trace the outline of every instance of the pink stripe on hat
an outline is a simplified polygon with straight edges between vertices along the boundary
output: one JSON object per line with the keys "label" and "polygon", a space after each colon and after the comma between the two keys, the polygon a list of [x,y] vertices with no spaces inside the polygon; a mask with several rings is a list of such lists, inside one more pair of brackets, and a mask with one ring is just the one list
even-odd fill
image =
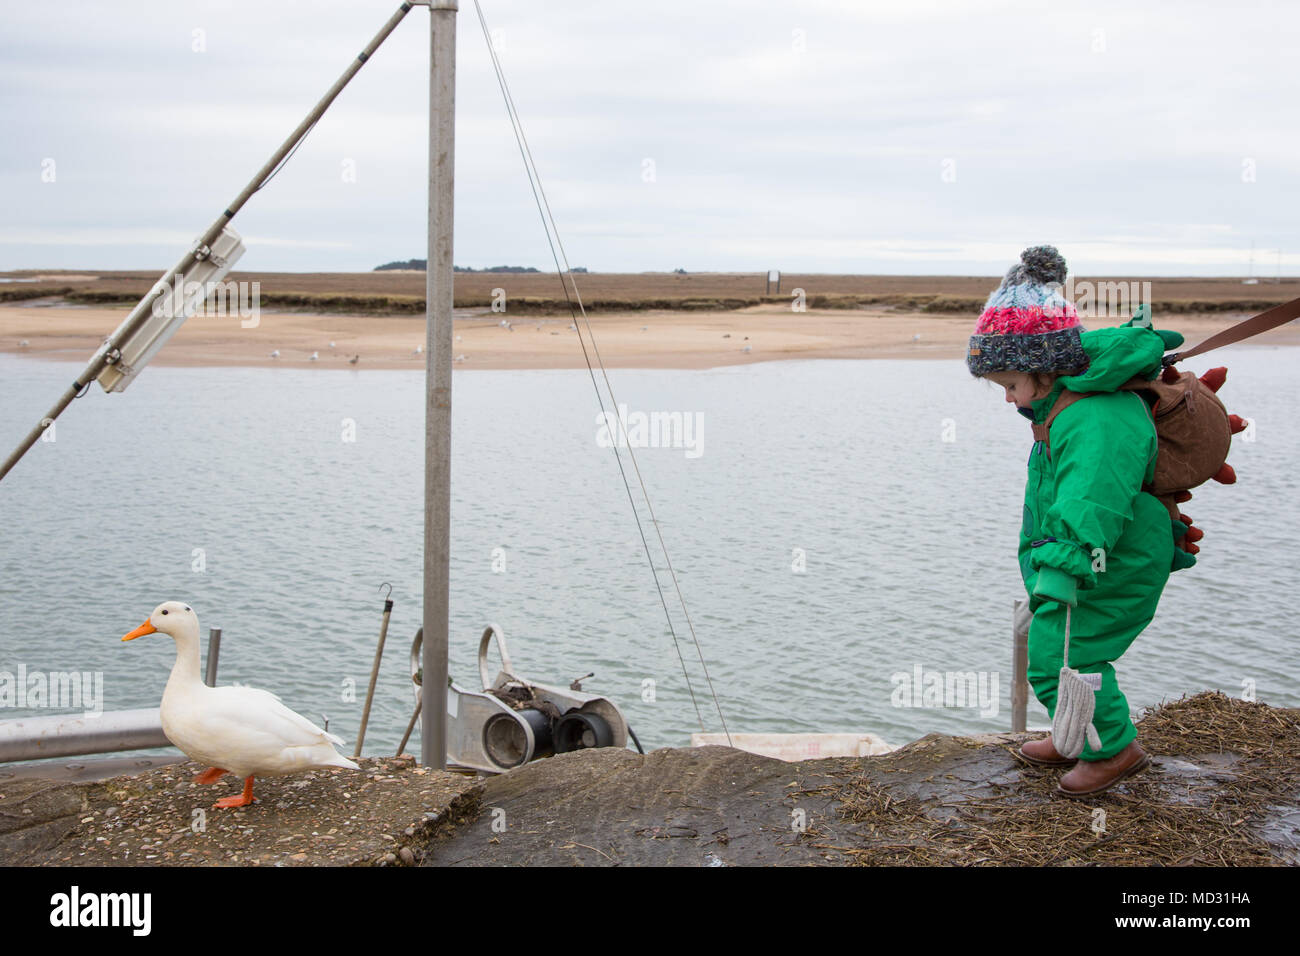
{"label": "pink stripe on hat", "polygon": [[1053,305],[1020,307],[994,307],[985,309],[980,316],[975,330],[976,334],[996,334],[1035,335],[1079,325],[1075,307],[1067,302],[1062,306]]}

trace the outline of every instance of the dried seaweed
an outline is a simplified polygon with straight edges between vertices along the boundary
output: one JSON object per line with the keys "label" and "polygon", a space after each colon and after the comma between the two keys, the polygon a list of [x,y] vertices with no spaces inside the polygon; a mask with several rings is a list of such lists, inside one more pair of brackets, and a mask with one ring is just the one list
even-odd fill
{"label": "dried seaweed", "polygon": [[1258,824],[1279,805],[1293,806],[1300,789],[1300,714],[1209,692],[1147,709],[1138,723],[1139,741],[1151,755],[1203,758],[1211,754],[1226,755],[1224,772],[1190,776],[1171,787],[1168,777],[1149,771],[1125,781],[1124,787],[1078,801],[1055,793],[1060,771],[1025,767],[1020,785],[984,798],[943,803],[899,796],[867,775],[854,775],[830,794],[837,802],[837,812],[859,841],[857,845],[826,847],[846,853],[859,865],[1201,865],[1224,866],[1275,865],[1286,863],[1260,834]]}

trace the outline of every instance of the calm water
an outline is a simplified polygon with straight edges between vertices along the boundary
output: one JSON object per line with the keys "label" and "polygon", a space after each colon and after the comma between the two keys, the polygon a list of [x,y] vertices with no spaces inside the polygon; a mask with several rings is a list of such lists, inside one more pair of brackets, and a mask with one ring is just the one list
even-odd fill
{"label": "calm water", "polygon": [[[644,448],[637,457],[731,731],[872,731],[899,745],[931,731],[982,732],[1008,728],[1011,602],[1022,593],[1015,558],[1029,427],[995,391],[949,361],[818,361],[769,363],[705,371],[614,371],[617,397],[633,411],[681,411],[698,417],[700,449]],[[225,628],[219,680],[272,688],[291,706],[354,740],[381,613],[380,581],[392,582],[396,606],[365,751],[393,752],[412,709],[406,652],[420,617],[423,375],[409,372],[151,368],[126,394],[106,396],[96,387],[59,420],[55,442],[39,444],[0,487],[0,670],[103,670],[107,709],[157,705],[175,652],[166,637],[120,642],[162,600],[192,603],[203,625]],[[612,453],[597,444],[596,399],[585,371],[457,371],[454,396],[451,672],[462,685],[474,685],[477,636],[489,620],[506,630],[517,673],[556,684],[594,670],[587,688],[615,699],[646,746],[684,745],[699,726]],[[1135,709],[1209,687],[1239,696],[1247,679],[1272,704],[1300,706],[1295,624],[1299,424],[1293,406],[1298,350],[1240,347],[1214,357],[1232,370],[1223,394],[1230,409],[1258,420],[1255,442],[1235,441],[1236,487],[1204,487],[1186,509],[1206,531],[1200,565],[1171,579],[1155,622],[1120,662],[1121,683]],[[0,355],[0,444],[6,453],[81,367]],[[923,671],[993,671],[999,679],[999,709],[894,707],[892,673]],[[721,729],[679,607],[673,617],[708,731]],[[355,441],[343,441],[347,418],[355,422]],[[1032,701],[1030,725],[1047,718]]]}

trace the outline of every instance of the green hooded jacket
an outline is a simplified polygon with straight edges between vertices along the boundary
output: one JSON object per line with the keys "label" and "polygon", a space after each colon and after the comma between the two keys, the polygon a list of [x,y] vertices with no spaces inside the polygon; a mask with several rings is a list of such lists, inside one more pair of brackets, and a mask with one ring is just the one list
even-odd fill
{"label": "green hooded jacket", "polygon": [[[1138,393],[1114,391],[1133,376],[1156,377],[1164,351],[1182,343],[1180,334],[1129,325],[1081,333],[1081,343],[1090,363],[1085,373],[1057,378],[1051,393],[1023,411],[1036,423],[1044,422],[1062,388],[1100,393],[1064,407],[1051,426],[1050,443],[1035,442],[1030,453],[1019,558],[1033,614],[1028,640],[1028,680],[1050,716],[1056,713],[1059,671],[1065,663],[1082,673],[1100,675],[1093,719],[1101,747],[1086,746],[1081,760],[1103,760],[1119,754],[1138,735],[1113,666],[1154,617],[1177,552],[1170,514],[1160,501],[1140,488],[1153,475],[1158,443],[1154,422],[1145,400]],[[1068,663],[1063,655],[1068,605],[1073,605]]]}
{"label": "green hooded jacket", "polygon": [[[1077,591],[1101,590],[1088,597],[1096,601],[1111,594],[1144,603],[1130,584],[1115,579],[1152,562],[1163,563],[1162,576],[1168,576],[1173,537],[1168,513],[1158,500],[1140,489],[1153,477],[1158,441],[1151,412],[1141,395],[1115,390],[1136,375],[1155,379],[1166,347],[1181,343],[1181,335],[1128,325],[1080,333],[1082,346],[1091,363],[1081,375],[1058,377],[1050,394],[1020,411],[1036,423],[1044,422],[1062,389],[1100,393],[1064,408],[1051,425],[1050,445],[1036,441],[1030,453],[1019,552],[1020,569],[1034,607],[1044,596],[1074,603]],[[1113,613],[1139,609],[1115,607]],[[1160,595],[1150,595],[1152,607]]]}

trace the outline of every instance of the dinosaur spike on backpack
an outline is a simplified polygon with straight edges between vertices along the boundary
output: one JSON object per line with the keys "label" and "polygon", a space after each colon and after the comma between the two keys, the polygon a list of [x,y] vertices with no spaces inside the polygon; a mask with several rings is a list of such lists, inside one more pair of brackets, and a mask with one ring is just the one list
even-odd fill
{"label": "dinosaur spike on backpack", "polygon": [[1244,431],[1247,427],[1246,421],[1236,414],[1229,414],[1230,430],[1233,435]]}
{"label": "dinosaur spike on backpack", "polygon": [[1194,555],[1199,553],[1199,546],[1189,541],[1186,544],[1183,550]]}
{"label": "dinosaur spike on backpack", "polygon": [[1177,503],[1183,503],[1190,500],[1193,496],[1191,492],[1187,490],[1182,490],[1174,493],[1173,500]]}
{"label": "dinosaur spike on backpack", "polygon": [[1236,480],[1235,470],[1230,465],[1225,462],[1218,472],[1213,476],[1213,480],[1223,484],[1233,484]]}
{"label": "dinosaur spike on backpack", "polygon": [[1226,380],[1227,371],[1226,367],[1217,367],[1209,370],[1200,377],[1200,381],[1213,391],[1217,392]]}
{"label": "dinosaur spike on backpack", "polygon": [[1200,529],[1195,527],[1189,526],[1185,537],[1188,542],[1195,542],[1201,540],[1205,533]]}
{"label": "dinosaur spike on backpack", "polygon": [[1161,377],[1166,384],[1174,384],[1180,379],[1180,374],[1174,366],[1170,365],[1163,370]]}

